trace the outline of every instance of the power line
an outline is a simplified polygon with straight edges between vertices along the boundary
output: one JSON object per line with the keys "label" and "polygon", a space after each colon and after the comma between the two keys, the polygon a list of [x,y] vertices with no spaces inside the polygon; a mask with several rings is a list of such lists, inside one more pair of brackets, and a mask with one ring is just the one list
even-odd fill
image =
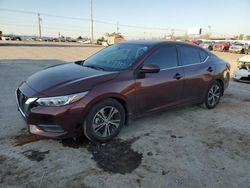
{"label": "power line", "polygon": [[[91,21],[91,23],[93,22],[100,23],[104,24],[117,26],[117,23],[108,22],[106,21],[93,19],[93,15],[89,18],[91,19],[75,17],[71,17],[56,15],[45,13],[40,12],[40,15],[43,16],[59,18],[64,19],[76,20],[83,21]],[[170,30],[173,28],[162,28],[154,27],[144,26],[140,26],[124,24],[119,24],[120,27],[136,28],[139,29],[156,30],[172,31]],[[19,13],[29,14],[33,14],[37,15],[37,12],[28,11],[18,10],[8,9],[0,8],[0,11],[12,12]],[[175,29],[175,31],[179,31],[184,32],[187,30],[179,29]],[[92,4],[92,0],[91,0],[91,4],[90,9],[93,9],[91,8]],[[92,11],[91,15],[93,13]]]}

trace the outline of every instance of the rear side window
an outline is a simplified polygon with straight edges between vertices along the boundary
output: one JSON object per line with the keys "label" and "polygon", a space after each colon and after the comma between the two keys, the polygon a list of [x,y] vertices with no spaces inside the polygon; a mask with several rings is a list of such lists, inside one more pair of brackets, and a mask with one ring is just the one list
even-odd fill
{"label": "rear side window", "polygon": [[199,49],[198,49],[191,47],[181,46],[180,49],[181,55],[182,65],[187,65],[200,63],[201,61],[200,55],[199,53]]}
{"label": "rear side window", "polygon": [[178,63],[177,56],[176,47],[174,46],[163,46],[165,47],[161,47],[155,51],[144,61],[144,65],[151,65],[149,64],[157,65],[161,68],[160,69],[170,68],[177,67]]}
{"label": "rear side window", "polygon": [[208,55],[205,51],[201,50],[199,50],[201,62],[204,62],[208,56]]}

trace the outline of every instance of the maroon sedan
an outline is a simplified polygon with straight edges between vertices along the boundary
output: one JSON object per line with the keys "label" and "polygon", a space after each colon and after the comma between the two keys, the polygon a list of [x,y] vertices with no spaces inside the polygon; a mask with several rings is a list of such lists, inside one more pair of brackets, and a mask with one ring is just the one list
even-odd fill
{"label": "maroon sedan", "polygon": [[80,61],[73,63],[56,66],[43,70],[31,76],[17,89],[16,96],[19,110],[27,122],[30,133],[51,137],[61,138],[81,136],[83,132],[89,140],[100,142],[107,142],[116,136],[122,128],[124,124],[128,124],[129,120],[158,111],[186,104],[203,104],[206,108],[211,109],[217,105],[224,91],[228,87],[230,65],[211,53],[199,47],[190,44],[172,41],[127,41],[106,48],[84,61]]}
{"label": "maroon sedan", "polygon": [[226,52],[229,51],[230,45],[230,43],[228,42],[218,42],[213,45],[213,50],[216,51]]}

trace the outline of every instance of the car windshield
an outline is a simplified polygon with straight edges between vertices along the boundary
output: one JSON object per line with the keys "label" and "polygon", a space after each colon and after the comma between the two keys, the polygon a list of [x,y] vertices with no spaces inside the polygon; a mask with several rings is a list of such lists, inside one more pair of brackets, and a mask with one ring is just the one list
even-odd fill
{"label": "car windshield", "polygon": [[149,48],[149,46],[140,44],[117,44],[112,46],[111,46],[104,49],[92,56],[83,62],[83,66],[86,66],[91,68],[100,69],[108,71],[115,71],[124,70],[134,63],[136,59],[137,59],[145,53]]}

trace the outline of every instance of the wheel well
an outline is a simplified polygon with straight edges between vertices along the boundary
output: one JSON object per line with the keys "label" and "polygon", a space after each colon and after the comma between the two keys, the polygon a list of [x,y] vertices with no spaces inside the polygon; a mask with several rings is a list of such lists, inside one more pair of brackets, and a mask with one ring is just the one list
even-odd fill
{"label": "wheel well", "polygon": [[222,80],[218,79],[215,80],[221,85],[222,89],[222,97],[224,93],[224,84]]}
{"label": "wheel well", "polygon": [[115,100],[119,102],[123,107],[125,112],[125,125],[128,125],[129,122],[128,111],[126,102],[122,99],[117,97],[110,97],[110,98]]}

